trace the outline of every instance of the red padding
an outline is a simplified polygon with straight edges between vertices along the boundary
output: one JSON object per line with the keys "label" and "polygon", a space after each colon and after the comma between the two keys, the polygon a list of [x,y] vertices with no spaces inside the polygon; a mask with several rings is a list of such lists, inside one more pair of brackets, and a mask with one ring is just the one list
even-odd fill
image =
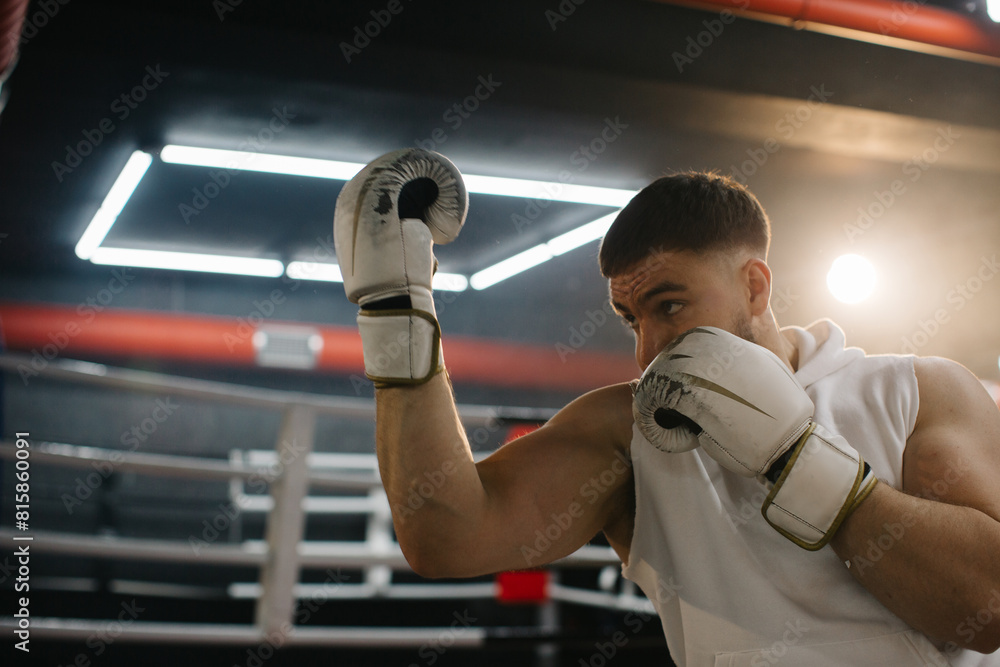
{"label": "red padding", "polygon": [[550,575],[547,570],[525,570],[527,571],[503,572],[496,575],[497,595],[498,602],[506,603],[523,604],[527,603],[534,604],[542,603],[549,600],[549,589]]}
{"label": "red padding", "polygon": [[[17,55],[29,0],[1,0],[0,5],[0,75],[4,74]],[[35,15],[41,14],[43,19],[48,19],[44,11],[38,10]]]}
{"label": "red padding", "polygon": [[515,424],[508,429],[504,443],[505,444],[509,443],[540,428],[540,424]]}
{"label": "red padding", "polygon": [[659,0],[664,3],[698,7],[714,11],[729,10],[736,14],[762,14],[785,18],[792,22],[808,22],[863,32],[1000,58],[1000,28],[978,21],[974,17],[919,2],[901,2],[897,0]]}
{"label": "red padding", "polygon": [[[255,366],[257,357],[251,340],[256,329],[246,318],[227,318],[179,313],[126,310],[85,304],[70,306],[0,302],[0,316],[8,348],[47,357],[124,358],[166,359],[220,365]],[[638,375],[634,360],[628,355],[589,351],[564,345],[560,348],[517,344],[458,336],[444,338],[445,363],[455,382],[469,382],[488,386],[580,391],[630,380]],[[309,323],[265,321],[266,325],[310,326],[318,331],[324,343],[317,360],[316,371],[364,376],[361,340],[355,327],[313,325]]]}

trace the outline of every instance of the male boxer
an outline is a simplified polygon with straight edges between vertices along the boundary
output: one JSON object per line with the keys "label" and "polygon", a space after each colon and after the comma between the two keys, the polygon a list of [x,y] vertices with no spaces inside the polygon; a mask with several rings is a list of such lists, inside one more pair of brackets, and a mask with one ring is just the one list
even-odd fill
{"label": "male boxer", "polygon": [[[463,224],[468,201],[459,172],[445,157],[409,148],[378,158],[345,186],[336,204],[335,241],[348,297],[358,304],[367,373],[376,383],[378,457],[399,543],[415,571],[429,577],[472,576],[547,563],[568,555],[602,531],[623,561],[623,573],[642,587],[660,613],[670,653],[680,665],[886,665],[996,665],[1000,630],[1000,414],[979,382],[959,364],[941,359],[869,355],[845,345],[842,331],[826,320],[807,328],[779,328],[769,306],[771,273],[766,261],[770,235],[767,217],[752,194],[728,178],[697,173],[664,177],[642,190],[619,215],[602,242],[600,261],[613,305],[634,333],[641,381],[591,391],[564,408],[547,424],[475,464],[455,409],[431,293],[432,245],[452,240]],[[414,488],[443,475],[446,481],[416,510],[407,505]],[[536,550],[538,533],[554,537],[543,551]]]}

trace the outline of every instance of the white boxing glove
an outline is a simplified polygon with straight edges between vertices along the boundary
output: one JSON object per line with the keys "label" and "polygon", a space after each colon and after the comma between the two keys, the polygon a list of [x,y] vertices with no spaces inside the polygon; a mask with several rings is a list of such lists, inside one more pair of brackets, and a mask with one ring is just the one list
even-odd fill
{"label": "white boxing glove", "polygon": [[677,337],[645,370],[634,395],[633,414],[639,429],[651,444],[666,452],[686,451],[698,446],[726,468],[742,476],[755,477],[772,487],[761,509],[765,519],[777,531],[804,549],[815,550],[825,546],[851,511],[871,492],[877,481],[869,466],[847,441],[813,421],[814,406],[787,366],[772,352],[718,328],[700,326]]}
{"label": "white boxing glove", "polygon": [[424,383],[444,368],[439,329],[431,288],[435,264],[432,243],[445,244],[456,238],[464,222],[468,207],[468,195],[459,170],[445,157],[435,152],[412,148],[391,152],[371,162],[344,186],[337,200],[334,221],[335,248],[348,299],[361,306],[357,320],[363,343],[366,375],[379,386]]}

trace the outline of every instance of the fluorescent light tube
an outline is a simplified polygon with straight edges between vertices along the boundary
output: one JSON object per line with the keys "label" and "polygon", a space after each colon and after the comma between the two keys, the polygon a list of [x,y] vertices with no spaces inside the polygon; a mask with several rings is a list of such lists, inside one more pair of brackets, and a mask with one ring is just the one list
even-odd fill
{"label": "fluorescent light tube", "polygon": [[636,195],[635,191],[552,182],[470,175],[462,175],[469,193],[506,196],[618,207],[623,207]]}
{"label": "fluorescent light tube", "polygon": [[291,261],[286,268],[286,274],[289,278],[301,280],[309,280],[331,282],[343,282],[342,274],[340,268],[337,264],[299,261]]}
{"label": "fluorescent light tube", "polygon": [[470,284],[474,289],[481,290],[549,260],[553,255],[545,243],[522,252],[476,273],[470,279]]}
{"label": "fluorescent light tube", "polygon": [[[286,269],[286,275],[290,278],[294,279],[333,282],[343,282],[342,274],[339,266],[331,263],[319,263],[299,261],[294,261],[289,263]],[[464,275],[440,272],[436,272],[433,277],[432,286],[434,290],[460,292],[468,288],[468,280]]]}
{"label": "fluorescent light tube", "polygon": [[536,246],[487,268],[473,275],[470,280],[472,287],[478,290],[484,289],[512,276],[602,237],[613,222],[620,211],[616,211],[552,239],[546,243]]}
{"label": "fluorescent light tube", "polygon": [[432,285],[433,289],[441,291],[461,292],[466,290],[469,284],[469,279],[460,274],[438,272],[433,275]]}
{"label": "fluorescent light tube", "polygon": [[343,180],[350,180],[366,165],[353,163],[252,152],[215,149],[173,145],[166,145],[160,152],[161,160],[168,163],[280,174]]}
{"label": "fluorescent light tube", "polygon": [[163,251],[102,247],[96,249],[90,259],[95,264],[111,265],[230,274],[266,277],[280,277],[284,272],[284,266],[281,261],[270,259]]}
{"label": "fluorescent light tube", "polygon": [[145,174],[152,161],[151,155],[142,151],[134,151],[109,191],[102,204],[75,247],[76,255],[82,259],[90,259],[94,252],[103,241]]}
{"label": "fluorescent light tube", "polygon": [[[193,147],[167,144],[160,152],[160,159],[167,163],[326,178],[341,180],[349,180],[363,168],[365,164],[296,157],[262,153]],[[624,206],[637,192],[632,191],[567,183],[470,175],[463,175],[467,190],[473,194],[484,194],[620,207]]]}
{"label": "fluorescent light tube", "polygon": [[561,235],[549,241],[546,245],[554,256],[558,256],[592,241],[602,238],[617,216],[620,211],[616,211]]}

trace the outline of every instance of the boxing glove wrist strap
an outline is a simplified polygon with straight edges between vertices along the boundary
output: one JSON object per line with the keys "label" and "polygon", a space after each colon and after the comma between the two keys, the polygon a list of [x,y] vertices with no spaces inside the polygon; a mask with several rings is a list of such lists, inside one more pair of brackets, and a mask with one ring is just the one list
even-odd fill
{"label": "boxing glove wrist strap", "polygon": [[362,340],[366,376],[374,382],[376,387],[423,384],[444,369],[440,327],[433,314],[415,309],[400,309],[372,310],[362,309],[358,315],[357,320]]}
{"label": "boxing glove wrist strap", "polygon": [[821,426],[813,422],[790,450],[791,454],[783,467],[783,458],[778,460],[765,477],[771,480],[776,469],[780,472],[761,509],[764,518],[774,529],[799,546],[808,550],[818,550],[827,544],[847,517],[867,496],[877,483],[877,479],[859,453],[840,436],[829,432]]}

